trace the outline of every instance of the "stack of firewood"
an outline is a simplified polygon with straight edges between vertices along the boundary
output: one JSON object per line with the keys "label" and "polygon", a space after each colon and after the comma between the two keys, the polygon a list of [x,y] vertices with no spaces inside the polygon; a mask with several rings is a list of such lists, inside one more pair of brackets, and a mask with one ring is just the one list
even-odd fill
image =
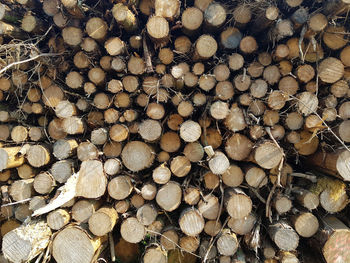
{"label": "stack of firewood", "polygon": [[348,184],[350,180],[350,89],[349,0],[249,0],[243,1],[183,0],[3,0],[0,4],[0,122],[1,249],[0,262],[54,262],[63,263],[116,262],[191,262],[338,263],[350,262],[350,230]]}

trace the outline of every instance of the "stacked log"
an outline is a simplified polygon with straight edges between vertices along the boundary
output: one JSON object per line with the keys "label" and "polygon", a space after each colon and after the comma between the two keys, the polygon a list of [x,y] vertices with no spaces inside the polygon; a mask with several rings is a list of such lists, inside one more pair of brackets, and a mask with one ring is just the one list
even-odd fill
{"label": "stacked log", "polygon": [[[0,7],[0,169],[1,204],[0,217],[2,249],[1,262],[25,262],[47,260],[50,254],[56,262],[107,262],[136,260],[140,262],[312,262],[350,262],[349,244],[348,196],[347,189],[350,178],[350,92],[349,88],[350,47],[347,40],[350,2],[346,0],[309,2],[300,0],[231,2],[204,0],[185,2],[174,0],[107,1],[47,0],[40,1],[4,0]],[[142,255],[137,244],[144,246]]]}

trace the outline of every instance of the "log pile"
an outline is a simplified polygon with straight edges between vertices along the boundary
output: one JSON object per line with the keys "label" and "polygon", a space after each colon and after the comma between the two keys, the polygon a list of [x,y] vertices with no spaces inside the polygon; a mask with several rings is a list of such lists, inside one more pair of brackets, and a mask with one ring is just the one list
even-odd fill
{"label": "log pile", "polygon": [[137,0],[3,0],[0,4],[0,110],[1,262],[50,262],[66,263],[111,262],[230,262],[325,262],[329,263],[350,262],[350,232],[348,184],[350,180],[350,71],[349,18],[350,0],[221,1]]}

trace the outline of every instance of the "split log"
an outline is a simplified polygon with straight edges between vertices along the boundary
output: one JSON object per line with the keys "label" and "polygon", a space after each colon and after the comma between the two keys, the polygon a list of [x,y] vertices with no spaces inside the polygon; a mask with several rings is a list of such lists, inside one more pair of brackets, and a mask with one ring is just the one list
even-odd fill
{"label": "split log", "polygon": [[3,237],[2,246],[2,250],[6,258],[13,262],[20,262],[29,261],[33,259],[45,250],[49,243],[52,234],[50,229],[45,222],[41,221],[37,222],[31,222],[30,224],[22,225],[9,232]]}
{"label": "split log", "polygon": [[[76,196],[81,196],[87,198],[98,198],[104,194],[107,187],[107,179],[104,173],[103,168],[102,162],[95,160],[88,160],[82,162],[79,172],[79,176],[76,188]],[[90,182],[94,182],[93,184]]]}

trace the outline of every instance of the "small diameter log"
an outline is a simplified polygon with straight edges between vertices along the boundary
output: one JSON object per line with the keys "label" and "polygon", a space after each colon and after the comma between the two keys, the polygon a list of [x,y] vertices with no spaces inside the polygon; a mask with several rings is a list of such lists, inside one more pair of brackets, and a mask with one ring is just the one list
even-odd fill
{"label": "small diameter log", "polygon": [[224,202],[226,209],[228,213],[232,218],[237,219],[243,218],[250,214],[250,213],[252,209],[252,202],[249,196],[246,195],[241,189],[237,188],[227,188],[225,191]]}
{"label": "small diameter log", "polygon": [[24,157],[21,153],[20,155],[19,152],[21,149],[21,147],[10,147],[8,148],[0,148],[0,171],[4,171],[2,170],[7,169],[18,167],[21,166],[24,162]]}
{"label": "small diameter log", "polygon": [[257,164],[263,168],[267,169],[271,169],[278,166],[282,160],[284,155],[282,149],[279,148],[274,142],[270,141],[266,141],[257,147],[254,154],[254,158]]}
{"label": "small diameter log", "polygon": [[178,17],[180,14],[180,10],[181,2],[178,0],[156,0],[154,6],[155,4],[155,15],[157,16],[161,16],[171,21]]}
{"label": "small diameter log", "polygon": [[279,222],[269,226],[268,232],[271,238],[278,248],[285,251],[291,251],[295,250],[298,246],[299,242],[299,237],[297,233],[295,231],[287,222],[283,221],[279,221]]}
{"label": "small diameter log", "polygon": [[228,156],[229,157],[234,160],[240,161],[246,159],[249,155],[253,147],[253,143],[245,136],[241,134],[237,133],[227,139],[225,147],[225,150]]}
{"label": "small diameter log", "polygon": [[130,170],[134,172],[142,170],[151,166],[155,157],[155,156],[151,148],[146,143],[139,141],[130,141],[125,145],[121,154],[121,157],[124,165]]}
{"label": "small diameter log", "polygon": [[170,181],[159,189],[157,194],[156,197],[156,201],[159,206],[166,211],[170,212],[173,211],[178,208],[181,203],[182,195],[182,191],[180,186],[177,182],[171,181]]}
{"label": "small diameter log", "polygon": [[204,12],[204,18],[207,29],[212,30],[220,28],[224,23],[226,20],[226,10],[224,6],[218,3],[211,3]]}
{"label": "small diameter log", "polygon": [[221,234],[217,241],[216,246],[220,254],[226,256],[231,256],[235,254],[238,248],[239,244],[239,243],[235,234],[233,233],[228,229],[223,229],[221,232]]}
{"label": "small diameter log", "polygon": [[296,189],[296,198],[299,203],[304,207],[311,211],[311,210],[316,209],[319,205],[319,197],[315,194],[307,190],[303,189]]}
{"label": "small diameter log", "polygon": [[171,172],[169,168],[163,163],[164,164],[162,164],[153,170],[152,175],[153,181],[158,184],[165,184],[170,180],[171,176]]}
{"label": "small diameter log", "polygon": [[18,180],[14,181],[10,187],[9,192],[9,193],[13,200],[18,201],[24,200],[29,198],[32,197],[32,196],[34,192],[33,185],[34,179],[27,179],[25,180]]}
{"label": "small diameter log", "polygon": [[32,147],[31,145],[27,153],[27,160],[30,165],[34,167],[41,167],[49,163],[50,159],[50,151],[45,147],[41,145],[33,145]]}
{"label": "small diameter log", "polygon": [[67,210],[63,209],[58,209],[51,212],[47,215],[47,223],[49,227],[53,230],[58,230],[68,224],[71,218],[71,216],[70,214]]}
{"label": "small diameter log", "polygon": [[237,28],[233,27],[229,27],[220,33],[220,41],[223,47],[227,49],[234,49],[238,47],[240,42],[242,38],[242,34],[241,33]]}
{"label": "small diameter log", "polygon": [[108,194],[114,199],[118,200],[122,200],[128,197],[131,193],[133,189],[133,184],[132,186],[131,178],[127,176],[118,176],[114,178],[108,183]]}
{"label": "small diameter log", "polygon": [[170,169],[173,174],[178,177],[183,177],[187,175],[190,172],[191,168],[191,164],[189,160],[184,156],[177,156],[171,161],[170,165]]}
{"label": "small diameter log", "polygon": [[51,174],[57,182],[61,183],[65,183],[68,179],[73,173],[73,161],[71,160],[61,160],[63,161],[59,161],[53,164],[50,171]]}
{"label": "small diameter log", "polygon": [[212,194],[207,194],[209,195],[203,196],[203,199],[199,201],[198,205],[198,209],[202,216],[207,219],[212,220],[214,220],[218,218],[220,210],[220,203],[218,198]]}
{"label": "small diameter log", "polygon": [[183,26],[183,30],[185,34],[192,35],[196,33],[200,28],[203,21],[203,14],[201,10],[195,7],[187,7],[182,13],[181,21]]}
{"label": "small diameter log", "polygon": [[53,146],[53,154],[57,159],[61,160],[66,159],[70,157],[74,154],[77,147],[78,147],[78,143],[73,139],[66,140],[68,139],[62,139],[56,141]]}
{"label": "small diameter log", "polygon": [[76,27],[70,26],[62,29],[62,35],[64,42],[71,46],[78,46],[82,41],[82,34],[83,34],[81,29]]}
{"label": "small diameter log", "polygon": [[298,234],[302,237],[308,238],[314,235],[318,231],[319,227],[319,223],[317,217],[315,217],[312,213],[308,212],[304,212],[294,216],[292,219],[293,224],[294,228]]}
{"label": "small diameter log", "polygon": [[169,40],[169,24],[166,19],[160,16],[151,16],[147,22],[146,29],[147,27],[147,32],[152,39],[154,41],[161,47],[167,44]]}
{"label": "small diameter log", "polygon": [[214,155],[215,156],[212,156],[208,163],[210,170],[215,174],[222,174],[226,172],[230,165],[230,163],[228,159],[225,154],[219,151],[216,151]]}
{"label": "small diameter log", "polygon": [[151,142],[155,141],[160,138],[162,132],[162,128],[160,123],[158,121],[150,119],[146,119],[148,120],[144,120],[138,127],[138,132],[145,141]]}
{"label": "small diameter log", "polygon": [[137,209],[137,211],[136,216],[139,222],[144,225],[147,226],[151,224],[155,221],[158,214],[158,212],[156,208],[152,205],[150,204],[146,204]]}
{"label": "small diameter log", "polygon": [[112,231],[116,223],[118,218],[118,214],[114,208],[108,207],[102,207],[91,215],[88,221],[89,229],[95,236],[103,236]]}
{"label": "small diameter log", "polygon": [[307,162],[313,166],[318,169],[322,169],[322,171],[335,176],[339,177],[346,182],[350,180],[349,170],[350,154],[347,150],[338,150],[330,153],[319,151],[312,155],[307,158]]}
{"label": "small diameter log", "polygon": [[143,263],[150,263],[154,262],[161,263],[167,263],[168,261],[166,254],[166,253],[162,248],[158,247],[151,247],[147,248],[144,255],[143,256]]}
{"label": "small diameter log", "polygon": [[16,228],[9,232],[3,237],[2,244],[2,251],[6,259],[10,260],[12,262],[29,262],[41,253],[44,252],[49,243],[52,234],[50,229],[46,223],[42,221],[33,221],[28,224],[24,224]]}
{"label": "small diameter log", "polygon": [[187,121],[182,123],[180,127],[180,137],[186,142],[194,142],[200,138],[201,134],[201,129],[200,125],[196,122],[189,120]]}
{"label": "small diameter log", "polygon": [[204,231],[207,235],[215,237],[220,231],[222,227],[222,225],[220,221],[216,222],[216,220],[208,220],[210,221],[206,221],[204,229]]}
{"label": "small diameter log", "polygon": [[47,194],[51,192],[54,188],[55,184],[55,180],[51,174],[47,172],[41,172],[43,173],[39,173],[34,179],[33,186],[35,191],[40,194]]}
{"label": "small diameter log", "polygon": [[79,176],[78,181],[76,187],[76,196],[81,196],[87,198],[97,198],[102,196],[105,192],[107,185],[107,179],[104,173],[103,168],[102,162],[95,160],[88,160],[82,162],[79,172]]}
{"label": "small diameter log", "polygon": [[342,78],[342,77],[344,73],[344,66],[341,61],[333,57],[330,57],[325,59],[319,64],[318,71],[318,75],[321,80],[326,83],[334,83]]}
{"label": "small diameter log", "polygon": [[181,214],[179,218],[179,225],[181,229],[182,232],[188,236],[193,237],[197,236],[198,235],[203,231],[205,224],[205,222],[202,216],[198,210],[193,208],[186,208]]}
{"label": "small diameter log", "polygon": [[218,45],[216,41],[212,36],[208,35],[204,34],[206,35],[201,35],[197,40],[195,44],[194,59],[195,60],[205,60],[210,58],[215,55],[216,52],[218,48]]}
{"label": "small diameter log", "polygon": [[80,200],[73,205],[72,210],[72,219],[80,223],[87,223],[92,214],[98,209],[101,204],[101,203],[95,200]]}
{"label": "small diameter log", "polygon": [[239,235],[244,235],[249,234],[252,230],[257,220],[256,216],[252,213],[251,213],[245,217],[238,219],[233,218],[231,217],[228,222],[228,225],[233,232]]}
{"label": "small diameter log", "polygon": [[260,32],[266,29],[277,19],[279,15],[279,11],[278,7],[274,6],[269,6],[269,7],[265,9],[258,13],[253,21],[252,30],[255,34],[256,33]]}
{"label": "small diameter log", "polygon": [[21,29],[26,32],[34,34],[39,34],[44,32],[45,30],[45,26],[42,21],[29,12],[23,16],[21,24]]}
{"label": "small diameter log", "polygon": [[238,107],[239,106],[235,103],[233,103],[227,116],[224,122],[225,126],[230,130],[234,132],[236,132],[245,129],[247,125],[243,113],[242,109]]}
{"label": "small diameter log", "polygon": [[93,238],[89,236],[87,232],[79,227],[71,225],[67,227],[58,233],[53,240],[52,245],[52,254],[54,258],[57,262],[66,263],[72,262],[81,263],[92,262],[95,256],[98,256],[99,252],[98,251],[103,243],[106,241],[107,237],[97,237]]}
{"label": "small diameter log", "polygon": [[152,183],[144,183],[141,189],[141,195],[144,200],[152,200],[156,197],[157,191],[157,187]]}
{"label": "small diameter log", "polygon": [[124,240],[130,243],[138,243],[144,238],[146,234],[146,230],[144,226],[134,217],[129,217],[123,221],[121,225],[120,230],[121,235]]}
{"label": "small diameter log", "polygon": [[232,164],[231,164],[227,170],[222,174],[222,180],[224,183],[226,185],[230,187],[235,187],[240,186],[244,179],[244,174],[240,167],[236,165]]}
{"label": "small diameter log", "polygon": [[127,31],[134,31],[136,28],[137,30],[138,23],[137,18],[127,6],[121,3],[118,3],[113,6],[112,11],[113,16],[117,22],[119,24]]}
{"label": "small diameter log", "polygon": [[281,195],[277,195],[274,200],[273,205],[279,215],[285,214],[286,213],[291,210],[292,206],[292,201],[286,196]]}
{"label": "small diameter log", "polygon": [[263,169],[260,169],[262,168],[252,166],[245,169],[245,179],[249,186],[256,188],[260,188],[264,186],[268,183],[268,179]]}

